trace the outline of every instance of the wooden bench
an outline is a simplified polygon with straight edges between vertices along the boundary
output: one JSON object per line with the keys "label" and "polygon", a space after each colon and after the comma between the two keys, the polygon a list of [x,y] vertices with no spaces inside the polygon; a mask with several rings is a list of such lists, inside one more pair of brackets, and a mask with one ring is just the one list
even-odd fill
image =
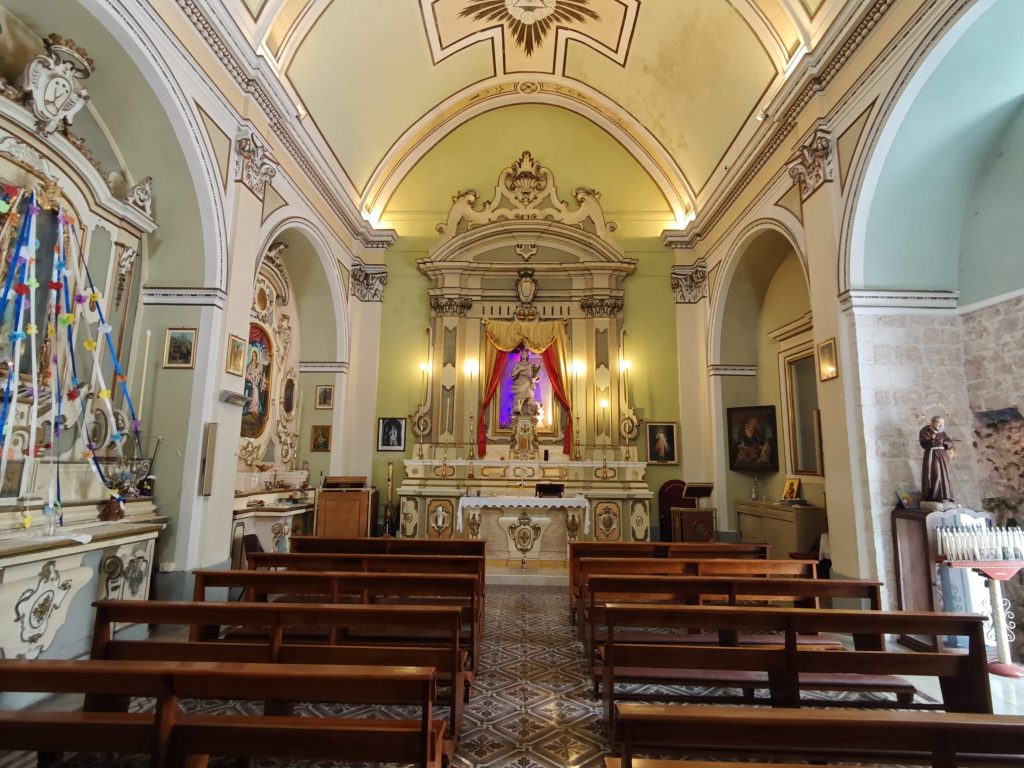
{"label": "wooden bench", "polygon": [[[248,603],[224,603],[103,600],[95,602],[96,622],[93,634],[92,658],[114,660],[165,660],[256,663],[373,665],[435,667],[438,683],[448,690],[441,702],[450,705],[448,750],[454,749],[461,732],[463,706],[474,674],[466,670],[467,653],[460,647],[461,611],[458,607]],[[153,639],[131,640],[113,636],[113,628],[118,622],[189,628],[188,640]],[[430,637],[429,644],[417,639],[427,633]]]}
{"label": "wooden bench", "polygon": [[247,554],[248,565],[251,570],[276,569],[315,571],[334,571],[386,573],[468,574],[477,576],[481,587],[481,595],[485,594],[485,559],[480,556],[458,555],[402,555],[380,554],[286,553],[265,553]]}
{"label": "wooden bench", "polygon": [[375,537],[349,538],[310,536],[294,536],[289,539],[291,552],[358,554],[400,554],[485,556],[486,542],[482,540],[460,539],[433,539],[391,538]]}
{"label": "wooden bench", "polygon": [[268,602],[272,596],[278,602],[317,602],[337,604],[424,604],[460,607],[463,615],[463,638],[469,650],[473,668],[477,672],[482,622],[480,584],[474,575],[330,572],[301,571],[200,570],[193,571],[194,580],[193,600],[199,602],[208,601],[208,589],[222,588],[241,591],[239,598],[247,602]]}
{"label": "wooden bench", "polygon": [[[317,666],[236,663],[228,664],[156,661],[24,661],[0,660],[0,689],[6,692],[81,693],[106,706],[93,710],[21,710],[0,712],[0,748],[38,753],[39,766],[50,766],[66,752],[111,752],[113,748],[120,754],[149,754],[152,766],[204,765],[209,754],[239,757],[296,757],[408,763],[434,768],[441,766],[444,723],[434,719],[435,670],[415,667]],[[319,718],[290,715],[231,715],[182,712],[180,699],[221,700],[278,700],[364,704],[402,704],[420,708],[419,718],[404,720],[341,717]],[[125,712],[129,697],[154,697],[154,709],[144,712]]]}
{"label": "wooden bench", "polygon": [[[881,610],[881,583],[877,581],[773,578],[746,578],[687,576],[645,576],[596,574],[588,577],[587,591],[589,601],[582,615],[586,658],[591,661],[595,645],[604,641],[607,634],[596,629],[605,623],[605,605],[609,602],[623,603],[704,604],[708,602],[722,602],[729,605],[744,603],[789,603],[792,607],[821,608],[821,600],[843,599],[860,602],[856,607],[871,610]],[[665,642],[664,634],[633,633],[628,636],[620,636],[619,642]],[[779,640],[775,635],[737,635],[737,644],[762,644]],[[686,637],[687,643],[714,640],[713,636]],[[822,643],[822,638],[806,638],[818,644]]]}
{"label": "wooden bench", "polygon": [[605,757],[605,768],[695,768],[697,764],[681,760],[645,760],[632,757],[637,748],[669,749],[718,756],[816,760],[850,760],[887,763],[922,763],[942,768],[981,763],[1000,765],[1024,765],[1024,717],[940,712],[869,712],[854,710],[807,711],[724,706],[662,705],[621,703],[616,705],[621,757]]}
{"label": "wooden bench", "polygon": [[591,575],[685,576],[720,576],[741,577],[816,578],[818,561],[807,560],[719,559],[683,558],[581,558],[579,562],[579,582],[574,613],[574,622],[577,626],[578,639],[584,639],[583,628],[577,618],[589,602],[588,583]]}
{"label": "wooden bench", "polygon": [[[742,689],[749,700],[756,688],[770,691],[769,704],[788,707],[829,705],[836,702],[806,700],[800,691],[886,692],[896,694],[896,701],[874,702],[841,701],[844,706],[891,706],[944,709],[948,711],[992,713],[984,638],[984,617],[979,615],[719,606],[658,606],[608,603],[605,608],[608,637],[602,649],[601,679],[606,716],[613,721],[617,683],[661,684],[671,686],[694,685]],[[929,634],[966,637],[968,653],[934,652],[896,652],[886,650],[886,636],[917,632],[926,627]],[[683,631],[693,627],[712,627],[718,635],[718,645],[690,645],[678,643],[619,643],[621,630],[649,629]],[[940,704],[914,703],[915,686],[896,676],[901,674],[937,677],[943,697]],[[843,651],[797,643],[798,636],[831,633],[849,637],[853,648]],[[771,632],[785,637],[781,645],[736,646],[736,634],[742,632]],[[726,696],[697,697],[718,702],[732,700]],[[693,698],[685,696],[656,698]]]}
{"label": "wooden bench", "polygon": [[682,557],[696,557],[708,559],[725,558],[758,559],[767,559],[770,555],[770,544],[678,542],[569,542],[569,607],[575,623],[576,600],[580,583],[579,562],[580,558],[667,558],[673,552]]}

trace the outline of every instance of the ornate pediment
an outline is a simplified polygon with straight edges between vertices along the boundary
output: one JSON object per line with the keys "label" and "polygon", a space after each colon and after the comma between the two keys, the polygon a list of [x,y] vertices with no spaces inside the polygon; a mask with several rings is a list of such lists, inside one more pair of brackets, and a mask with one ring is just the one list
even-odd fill
{"label": "ornate pediment", "polygon": [[592,188],[579,187],[574,190],[575,208],[559,198],[553,172],[534,158],[529,151],[524,151],[521,157],[500,172],[492,199],[477,207],[478,194],[476,190],[461,191],[452,198],[453,204],[446,222],[437,224],[437,230],[442,236],[439,245],[469,231],[501,222],[523,222],[527,221],[556,222],[585,231],[610,243],[610,237],[617,227],[614,223],[606,221],[600,202],[600,193]]}

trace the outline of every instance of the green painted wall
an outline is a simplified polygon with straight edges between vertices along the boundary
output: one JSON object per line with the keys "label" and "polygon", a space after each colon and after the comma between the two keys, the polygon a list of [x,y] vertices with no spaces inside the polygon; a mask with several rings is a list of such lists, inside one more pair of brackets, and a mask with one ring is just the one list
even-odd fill
{"label": "green painted wall", "polygon": [[[862,285],[854,273],[854,286],[875,289],[955,289],[959,287],[961,230],[970,197],[992,148],[1019,110],[1024,92],[1024,47],[1019,44],[1024,22],[1024,3],[1019,0],[999,0],[968,29],[940,63],[915,98],[896,135],[870,205],[864,249],[864,271]],[[982,295],[989,277],[983,276],[967,286],[969,295]],[[993,279],[999,280],[1000,271],[993,269]]]}
{"label": "green painted wall", "polygon": [[968,204],[963,222],[960,259],[960,304],[970,304],[1024,288],[1024,217],[1020,216],[1024,208],[1024,108],[1017,112],[1006,133],[995,143]]}

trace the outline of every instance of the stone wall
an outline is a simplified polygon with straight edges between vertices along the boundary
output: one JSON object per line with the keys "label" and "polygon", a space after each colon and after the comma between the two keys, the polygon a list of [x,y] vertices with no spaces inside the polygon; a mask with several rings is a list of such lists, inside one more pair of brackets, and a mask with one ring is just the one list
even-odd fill
{"label": "stone wall", "polygon": [[874,543],[874,574],[888,585],[887,602],[895,607],[895,576],[891,529],[891,512],[895,505],[897,489],[919,489],[922,452],[918,442],[918,431],[938,409],[930,404],[939,403],[947,410],[947,433],[956,442],[957,454],[950,466],[954,495],[963,506],[980,510],[980,495],[975,450],[972,443],[972,415],[968,397],[963,351],[964,331],[960,316],[953,312],[912,313],[900,310],[854,309],[846,314],[852,355],[858,370],[839,374],[857,377],[854,408],[859,420],[857,442],[863,449],[865,524],[865,541]]}

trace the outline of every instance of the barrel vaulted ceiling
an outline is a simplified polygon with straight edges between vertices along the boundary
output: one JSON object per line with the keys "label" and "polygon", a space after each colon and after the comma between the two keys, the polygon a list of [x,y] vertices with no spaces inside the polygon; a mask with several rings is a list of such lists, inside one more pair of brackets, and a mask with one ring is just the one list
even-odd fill
{"label": "barrel vaulted ceiling", "polygon": [[[757,115],[767,110],[795,65],[856,0],[223,0],[240,4],[255,45],[275,66],[307,128],[334,158],[355,201],[370,221],[377,221],[408,175],[443,141],[446,157],[460,157],[457,137],[479,137],[479,132],[457,129],[498,110],[526,104],[553,106],[574,112],[581,120],[558,120],[558,130],[603,131],[627,152],[660,191],[668,216],[664,226],[685,226],[758,129]],[[514,121],[525,150],[546,125],[523,125],[522,119]],[[440,209],[454,190],[438,190],[436,202],[420,201],[423,210]],[[467,147],[464,156],[485,162],[479,149]],[[469,178],[479,178],[482,169],[467,169]],[[581,178],[577,168],[569,168],[565,175]],[[572,162],[595,162],[583,155]]]}

